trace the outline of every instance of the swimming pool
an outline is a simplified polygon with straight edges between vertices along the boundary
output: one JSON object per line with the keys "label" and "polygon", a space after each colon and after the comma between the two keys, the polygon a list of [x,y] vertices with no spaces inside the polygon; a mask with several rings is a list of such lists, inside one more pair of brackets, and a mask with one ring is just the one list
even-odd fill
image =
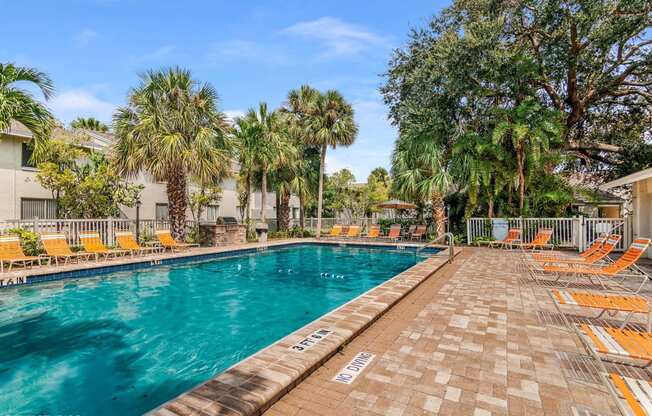
{"label": "swimming pool", "polygon": [[412,266],[420,260],[412,251],[326,245],[293,245],[245,255],[110,274],[96,277],[4,290],[0,296],[0,414],[28,414],[133,415],[145,412],[202,382],[255,352]]}

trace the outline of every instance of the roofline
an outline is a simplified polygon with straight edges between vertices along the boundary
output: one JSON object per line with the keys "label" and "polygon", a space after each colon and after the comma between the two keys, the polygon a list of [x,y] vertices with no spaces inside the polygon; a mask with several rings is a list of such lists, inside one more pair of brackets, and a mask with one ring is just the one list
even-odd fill
{"label": "roofline", "polygon": [[636,182],[650,178],[652,178],[652,168],[648,168],[634,173],[599,186],[599,189],[604,190]]}

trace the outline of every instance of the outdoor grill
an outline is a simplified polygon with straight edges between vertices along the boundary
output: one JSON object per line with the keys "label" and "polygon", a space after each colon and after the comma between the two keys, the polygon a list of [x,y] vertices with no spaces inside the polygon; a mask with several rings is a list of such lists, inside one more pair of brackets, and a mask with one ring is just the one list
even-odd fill
{"label": "outdoor grill", "polygon": [[238,225],[239,223],[235,217],[219,217],[217,220],[217,224],[224,225]]}

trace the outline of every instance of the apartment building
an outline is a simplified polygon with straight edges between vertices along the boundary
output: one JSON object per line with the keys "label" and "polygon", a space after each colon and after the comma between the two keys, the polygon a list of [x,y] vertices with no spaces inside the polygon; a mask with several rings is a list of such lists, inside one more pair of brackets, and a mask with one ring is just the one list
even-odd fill
{"label": "apartment building", "polygon": [[[55,218],[56,206],[50,192],[42,187],[36,179],[37,169],[30,163],[31,151],[28,144],[32,138],[31,132],[19,123],[13,122],[9,130],[0,134],[0,220],[13,219],[31,219],[37,217],[42,219]],[[141,196],[140,216],[144,219],[168,219],[168,203],[165,183],[153,181],[146,173],[142,173],[132,181],[144,186]],[[222,215],[241,219],[235,179],[229,178],[222,182],[222,196],[220,201],[205,210],[202,220],[213,221]],[[111,134],[85,131],[89,138],[82,146],[94,151],[104,152],[114,139]],[[274,192],[268,192],[265,213],[267,218],[276,218],[276,196]],[[251,218],[259,218],[262,197],[259,191],[251,194]],[[298,198],[292,197],[290,202],[292,218],[298,218]],[[136,218],[136,208],[122,207],[122,213],[125,218]],[[237,165],[233,168],[237,172]],[[190,211],[187,218],[191,218]]]}

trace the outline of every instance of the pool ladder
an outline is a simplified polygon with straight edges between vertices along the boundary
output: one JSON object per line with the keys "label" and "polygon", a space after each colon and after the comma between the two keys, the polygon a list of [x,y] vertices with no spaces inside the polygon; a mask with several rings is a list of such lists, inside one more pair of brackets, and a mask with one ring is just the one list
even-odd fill
{"label": "pool ladder", "polygon": [[[435,247],[444,247],[448,249],[448,263],[452,263],[454,259],[454,237],[452,233],[448,232],[418,248],[415,252],[415,255],[419,255],[423,250],[430,246]],[[437,243],[446,238],[447,244],[443,245]]]}

